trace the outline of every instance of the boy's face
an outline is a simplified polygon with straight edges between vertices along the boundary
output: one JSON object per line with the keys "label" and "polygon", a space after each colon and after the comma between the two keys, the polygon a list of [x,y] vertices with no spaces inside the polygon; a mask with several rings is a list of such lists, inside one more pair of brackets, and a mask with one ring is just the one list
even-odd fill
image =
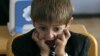
{"label": "boy's face", "polygon": [[43,39],[49,41],[50,40],[54,40],[57,36],[58,35],[63,33],[63,31],[66,27],[66,25],[64,24],[58,25],[60,24],[52,23],[50,24],[46,22],[35,22],[36,31],[39,33],[39,39]]}

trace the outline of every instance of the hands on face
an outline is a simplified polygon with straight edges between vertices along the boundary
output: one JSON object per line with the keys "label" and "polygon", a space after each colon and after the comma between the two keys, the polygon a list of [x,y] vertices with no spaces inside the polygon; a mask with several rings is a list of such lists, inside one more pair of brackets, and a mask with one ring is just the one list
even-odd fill
{"label": "hands on face", "polygon": [[[66,29],[65,29],[62,34],[57,35],[56,39],[57,38],[55,41],[55,47],[56,45],[55,50],[55,51],[57,55],[61,55],[65,54],[65,47],[69,38],[70,38],[70,34],[68,30]],[[38,32],[34,31],[33,33],[33,37],[32,37],[35,42],[36,42],[40,49],[42,54],[44,54],[48,55],[50,51],[50,49],[48,45],[46,44],[44,39],[39,39],[39,35]]]}
{"label": "hands on face", "polygon": [[39,47],[41,51],[41,55],[46,56],[49,54],[49,50],[50,50],[47,44],[46,44],[44,39],[39,39],[39,35],[36,30],[35,32],[34,30],[32,37],[35,42],[36,42]]}
{"label": "hands on face", "polygon": [[68,41],[68,40],[70,37],[71,36],[69,31],[66,29],[65,29],[62,34],[58,35],[57,37],[58,37],[55,44],[56,44],[56,48],[55,51],[58,56],[61,55],[59,56],[63,56],[65,53],[65,47]]}

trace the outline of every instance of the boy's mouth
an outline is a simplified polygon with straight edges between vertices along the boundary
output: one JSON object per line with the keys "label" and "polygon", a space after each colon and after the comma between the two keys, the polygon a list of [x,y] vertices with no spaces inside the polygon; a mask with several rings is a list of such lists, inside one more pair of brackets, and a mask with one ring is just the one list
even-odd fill
{"label": "boy's mouth", "polygon": [[45,43],[50,47],[54,46],[55,44],[55,40],[47,40]]}
{"label": "boy's mouth", "polygon": [[50,49],[50,51],[55,51],[55,46],[56,48],[55,41],[56,40],[50,40],[52,41],[48,40],[50,41],[46,41],[46,43]]}

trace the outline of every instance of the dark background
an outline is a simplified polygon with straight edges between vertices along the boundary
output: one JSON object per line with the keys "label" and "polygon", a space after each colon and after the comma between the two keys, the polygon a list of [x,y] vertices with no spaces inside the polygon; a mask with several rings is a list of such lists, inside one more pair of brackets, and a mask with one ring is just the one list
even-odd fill
{"label": "dark background", "polygon": [[0,25],[6,25],[9,20],[9,0],[0,0]]}

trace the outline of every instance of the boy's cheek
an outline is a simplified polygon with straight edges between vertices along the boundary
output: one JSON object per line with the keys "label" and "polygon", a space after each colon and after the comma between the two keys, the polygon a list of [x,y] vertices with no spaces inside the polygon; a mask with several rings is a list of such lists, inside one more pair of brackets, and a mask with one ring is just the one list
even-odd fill
{"label": "boy's cheek", "polygon": [[42,38],[44,34],[43,33],[43,32],[37,29],[36,30],[38,34],[38,37],[41,38]]}
{"label": "boy's cheek", "polygon": [[39,33],[39,39],[43,39],[44,35],[45,34]]}

